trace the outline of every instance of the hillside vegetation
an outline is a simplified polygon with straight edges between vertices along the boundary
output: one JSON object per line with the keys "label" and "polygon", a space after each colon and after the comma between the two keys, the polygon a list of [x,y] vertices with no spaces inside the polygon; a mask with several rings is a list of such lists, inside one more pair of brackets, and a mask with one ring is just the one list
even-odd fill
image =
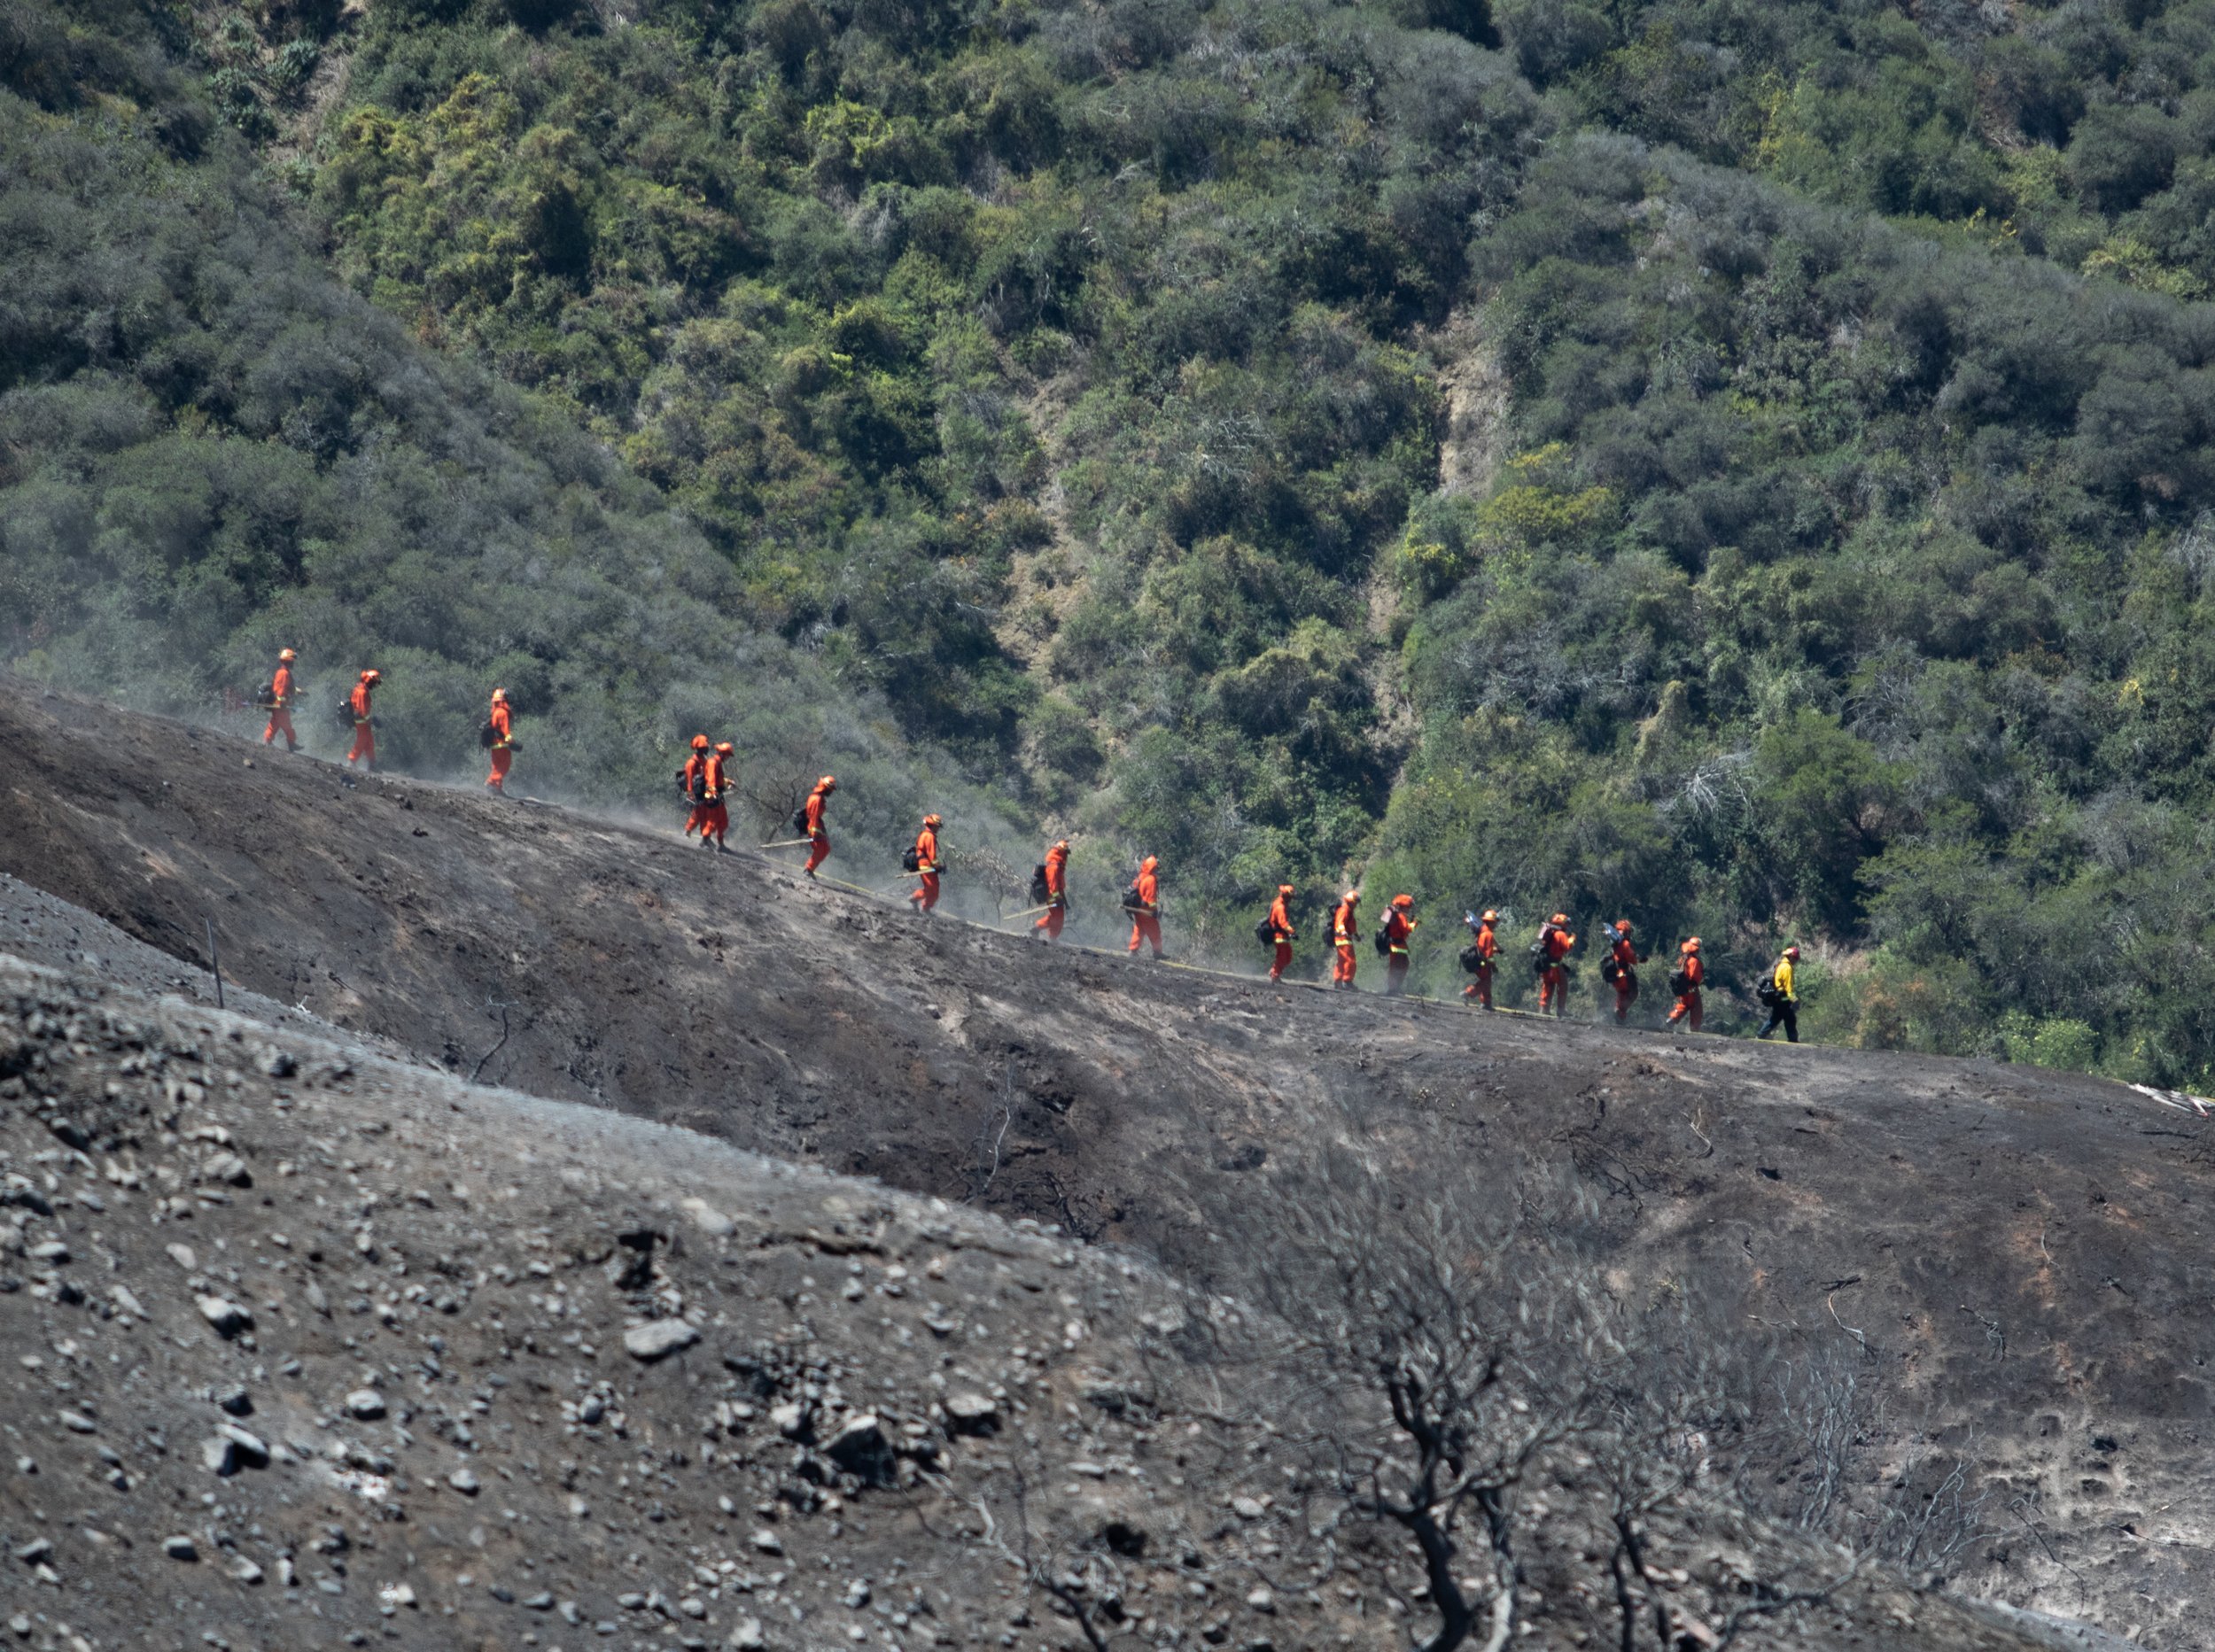
{"label": "hillside vegetation", "polygon": [[[312,6],[198,14],[167,57],[95,66],[133,101],[132,141],[180,176],[243,178],[222,113],[296,204],[223,210],[319,227],[334,268],[419,342],[524,386],[537,454],[570,453],[506,519],[534,551],[581,486],[606,525],[655,521],[736,634],[758,629],[794,729],[829,694],[881,697],[890,729],[951,751],[1014,805],[1121,853],[1161,854],[1187,933],[1237,938],[1263,890],[1287,877],[1314,903],[1342,877],[1418,891],[1438,931],[1466,904],[1632,919],[1652,946],[1700,930],[1721,977],[1744,979],[1787,935],[1819,944],[1809,1019],[1822,1035],[2215,1083],[2204,845],[2215,663],[2203,640],[2213,315],[2196,301],[2215,273],[2202,197],[2215,186],[2215,7],[2150,3],[1978,9],[1425,0],[1352,9],[1253,0],[930,6],[405,0],[349,20]],[[254,582],[194,540],[176,558],[270,640],[334,583],[311,560]],[[1441,472],[1451,384],[1477,371],[1506,387],[1505,430]],[[118,108],[12,69],[54,142],[97,148]],[[105,436],[80,423],[49,435],[47,477],[99,473]],[[315,448],[353,410],[277,442],[329,488],[355,458]],[[619,682],[600,619],[574,615],[575,646]],[[76,44],[128,31],[75,7]],[[637,617],[623,638],[688,629]]]}

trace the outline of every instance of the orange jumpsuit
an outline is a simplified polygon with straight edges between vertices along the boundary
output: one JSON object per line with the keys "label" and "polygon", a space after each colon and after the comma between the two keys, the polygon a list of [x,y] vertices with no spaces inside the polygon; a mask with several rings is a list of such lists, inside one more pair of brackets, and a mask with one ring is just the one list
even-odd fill
{"label": "orange jumpsuit", "polygon": [[703,764],[704,800],[698,811],[701,817],[700,830],[703,845],[711,839],[721,848],[728,828],[727,805],[725,800],[729,782],[725,757],[719,753],[710,753]]}
{"label": "orange jumpsuit", "polygon": [[1280,894],[1272,904],[1267,919],[1272,931],[1274,951],[1270,978],[1272,982],[1279,981],[1285,970],[1292,962],[1294,939],[1296,933],[1288,912],[1286,897]]}
{"label": "orange jumpsuit", "polygon": [[1626,1023],[1629,1009],[1637,998],[1640,989],[1634,965],[1644,960],[1636,953],[1632,943],[1627,936],[1620,936],[1611,944],[1610,956],[1619,967],[1613,984],[1615,996],[1614,1018],[1619,1024]]}
{"label": "orange jumpsuit", "polygon": [[297,750],[298,743],[290,712],[293,679],[290,665],[279,664],[271,683],[271,709],[264,736],[264,745],[270,745],[280,733],[286,739],[288,750]]}
{"label": "orange jumpsuit", "polygon": [[1057,939],[1061,932],[1067,912],[1066,871],[1069,851],[1057,846],[1048,850],[1044,865],[1048,897],[1046,910],[1033,924],[1034,930],[1044,929],[1049,940]]}
{"label": "orange jumpsuit", "polygon": [[1154,958],[1162,958],[1162,937],[1158,912],[1158,883],[1155,858],[1148,857],[1143,864],[1136,882],[1140,908],[1132,912],[1133,927],[1127,950],[1135,956],[1143,942],[1150,944]]}
{"label": "orange jumpsuit", "polygon": [[926,826],[920,832],[915,843],[918,863],[917,870],[921,886],[907,897],[921,912],[928,913],[933,910],[938,900],[940,888],[937,858],[937,842],[935,829]]}
{"label": "orange jumpsuit", "polygon": [[1577,938],[1565,928],[1550,924],[1542,931],[1543,963],[1540,973],[1541,987],[1539,1012],[1543,1015],[1550,1011],[1558,1019],[1566,1014],[1567,973],[1563,962]]}
{"label": "orange jumpsuit", "polygon": [[1409,942],[1418,921],[1396,905],[1388,912],[1385,924],[1387,943],[1387,981],[1385,989],[1387,996],[1399,996],[1404,993],[1404,984],[1411,962]]}
{"label": "orange jumpsuit", "polygon": [[704,789],[704,776],[712,754],[696,751],[688,757],[681,773],[680,790],[689,808],[683,834],[688,838],[696,828],[701,831],[703,845],[708,840],[709,809],[704,801],[696,795],[696,781]]}
{"label": "orange jumpsuit", "polygon": [[1492,989],[1496,973],[1498,942],[1494,924],[1481,921],[1474,933],[1474,945],[1481,959],[1473,982],[1463,989],[1463,997],[1475,998],[1485,1011],[1494,1010]]}
{"label": "orange jumpsuit", "polygon": [[368,683],[357,682],[349,697],[354,720],[354,738],[347,760],[350,766],[359,759],[369,772],[375,770],[376,752],[372,717],[372,686]]}
{"label": "orange jumpsuit", "polygon": [[511,717],[509,706],[504,701],[492,703],[489,718],[494,733],[494,741],[491,748],[491,771],[485,784],[495,791],[504,791],[504,782],[512,764]]}
{"label": "orange jumpsuit", "polygon": [[1335,950],[1332,979],[1334,985],[1349,989],[1355,985],[1357,959],[1358,927],[1355,903],[1342,901],[1334,908],[1332,918],[1332,937]]}
{"label": "orange jumpsuit", "polygon": [[819,866],[827,860],[832,849],[825,818],[828,794],[819,785],[810,795],[805,803],[805,822],[811,847],[804,870],[810,876],[814,875]]}
{"label": "orange jumpsuit", "polygon": [[1698,951],[1683,955],[1682,967],[1686,981],[1685,989],[1677,996],[1667,1020],[1670,1026],[1682,1020],[1685,1020],[1690,1031],[1697,1033],[1701,1030],[1703,1012],[1702,986],[1704,981],[1704,962]]}

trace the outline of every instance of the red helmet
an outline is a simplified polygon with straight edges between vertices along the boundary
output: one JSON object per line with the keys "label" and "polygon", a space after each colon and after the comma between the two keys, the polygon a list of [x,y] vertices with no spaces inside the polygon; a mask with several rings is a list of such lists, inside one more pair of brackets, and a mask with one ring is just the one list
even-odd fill
{"label": "red helmet", "polygon": [[691,748],[696,751],[703,751],[709,749],[710,742],[704,733],[696,733],[691,740]]}
{"label": "red helmet", "polygon": [[1156,870],[1159,862],[1155,857],[1148,856],[1142,861],[1140,869],[1142,873],[1149,873]]}
{"label": "red helmet", "polygon": [[1632,931],[1632,927],[1628,919],[1618,919],[1613,927],[1618,935],[1628,936]]}
{"label": "red helmet", "polygon": [[734,754],[734,747],[733,743],[727,741],[717,744],[714,748],[718,754],[727,756]]}
{"label": "red helmet", "polygon": [[1791,945],[1784,950],[1784,958],[1796,959],[1800,956],[1800,949],[1796,945]]}
{"label": "red helmet", "polygon": [[381,671],[372,669],[363,671],[361,675],[361,681],[366,684],[374,685],[381,681]]}

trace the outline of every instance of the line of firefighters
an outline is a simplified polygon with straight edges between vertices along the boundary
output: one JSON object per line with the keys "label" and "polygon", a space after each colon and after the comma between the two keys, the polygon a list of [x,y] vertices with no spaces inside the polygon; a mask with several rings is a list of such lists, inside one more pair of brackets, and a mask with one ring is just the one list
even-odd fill
{"label": "line of firefighters", "polygon": [[[722,853],[729,823],[726,798],[734,746],[693,736],[691,756],[677,779],[689,809],[684,834]],[[1566,1015],[1571,953],[1578,942],[1566,913],[1556,912],[1543,926],[1529,951],[1540,987],[1539,1014]],[[1132,920],[1127,951],[1163,958],[1159,858],[1145,857],[1121,904]],[[1051,844],[1035,873],[1030,895],[1042,909],[1031,928],[1050,941],[1060,938],[1068,915],[1069,843],[1065,838]],[[1386,962],[1386,996],[1403,996],[1411,964],[1411,936],[1419,924],[1411,894],[1394,895],[1374,940]],[[1460,955],[1463,966],[1474,978],[1462,996],[1489,1012],[1501,950],[1496,911],[1465,914],[1473,939]],[[1636,949],[1628,919],[1608,926],[1602,976],[1614,994],[1614,1020],[1625,1024],[1642,989],[1636,968],[1650,959]],[[902,864],[919,881],[905,898],[919,912],[929,913],[940,899],[942,816],[927,813]],[[1706,974],[1700,936],[1680,943],[1678,968],[1668,984],[1675,998],[1666,1024],[1701,1031]],[[1332,985],[1356,990],[1360,944],[1359,890],[1345,891],[1331,913]],[[1760,995],[1770,1018],[1757,1036],[1766,1039],[1781,1028],[1790,1042],[1798,1043],[1795,970],[1800,949],[1786,947]],[[837,779],[828,773],[817,781],[792,820],[810,850],[804,870],[812,879],[831,853],[827,810]],[[1255,934],[1273,949],[1269,980],[1278,982],[1292,963],[1297,927],[1290,910],[1296,887],[1283,883]]]}
{"label": "line of firefighters", "polygon": [[[365,772],[375,772],[377,758],[373,702],[382,681],[381,671],[364,669],[338,711],[344,727],[351,727],[353,741],[346,760],[349,768],[359,766]],[[291,713],[299,693],[296,673],[297,650],[288,647],[281,650],[272,679],[255,703],[269,712],[261,741],[269,747],[282,737],[289,752],[298,752],[299,741]],[[488,717],[480,732],[480,742],[490,754],[490,772],[484,784],[494,793],[502,795],[518,747],[513,739],[511,709],[506,689],[497,686],[492,691]]]}

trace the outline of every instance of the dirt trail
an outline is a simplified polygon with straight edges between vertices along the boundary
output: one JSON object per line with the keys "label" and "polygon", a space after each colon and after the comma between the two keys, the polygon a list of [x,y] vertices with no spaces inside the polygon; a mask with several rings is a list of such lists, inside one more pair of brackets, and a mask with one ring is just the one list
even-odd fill
{"label": "dirt trail", "polygon": [[327,764],[265,758],[234,741],[14,686],[0,690],[0,867],[178,957],[194,957],[202,913],[213,910],[244,984],[346,1028],[382,1033],[469,1076],[687,1126],[730,1143],[1144,1248],[1197,1287],[1236,1289],[1317,1144],[1349,1143],[1383,1164],[1457,1162],[1477,1179],[1556,1167],[1599,1195],[1599,1231],[1631,1263],[1737,1296],[1742,1312],[1818,1348],[1850,1347],[1885,1393],[1892,1427],[1967,1453],[1995,1477],[1997,1540],[1979,1584],[2015,1602],[2088,1617],[2172,1649],[2215,1645],[2205,1625],[2215,1507],[2202,1474],[2215,1285],[2203,1255],[2215,1174],[2205,1126],[2114,1085],[2031,1068],[1627,1034],[1221,979],[928,921],[816,887],[750,854],[715,861],[669,837],[391,779],[347,788]]}

